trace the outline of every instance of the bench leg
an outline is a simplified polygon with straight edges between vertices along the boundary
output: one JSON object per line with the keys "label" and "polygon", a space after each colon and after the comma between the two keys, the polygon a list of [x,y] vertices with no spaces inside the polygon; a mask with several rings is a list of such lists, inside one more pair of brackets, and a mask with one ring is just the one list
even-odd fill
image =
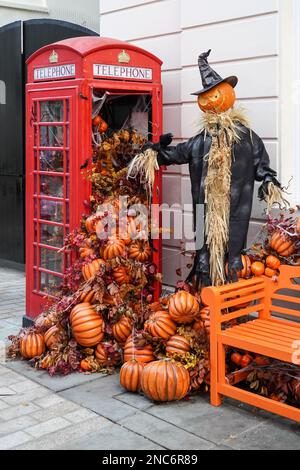
{"label": "bench leg", "polygon": [[210,379],[211,385],[210,383],[211,388],[210,393],[210,401],[213,406],[220,406],[222,403],[222,397],[218,392],[218,345],[216,341],[213,345],[211,343],[210,356],[210,365],[211,369],[210,374]]}

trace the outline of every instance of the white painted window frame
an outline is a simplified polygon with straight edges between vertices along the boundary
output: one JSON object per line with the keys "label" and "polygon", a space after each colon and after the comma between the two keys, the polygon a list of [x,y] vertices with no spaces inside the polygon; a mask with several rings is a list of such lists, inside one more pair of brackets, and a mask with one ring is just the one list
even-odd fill
{"label": "white painted window frame", "polygon": [[49,9],[47,4],[47,0],[40,0],[39,3],[33,3],[29,0],[11,0],[13,1],[7,0],[0,0],[0,7],[9,8],[18,10],[22,10],[38,12],[49,12]]}
{"label": "white painted window frame", "polygon": [[280,127],[279,131],[280,141],[279,164],[279,176],[282,183],[286,186],[290,181],[289,193],[291,193],[289,198],[292,205],[300,204],[300,0],[285,0],[279,2],[279,26],[280,32],[279,63],[280,99]]}

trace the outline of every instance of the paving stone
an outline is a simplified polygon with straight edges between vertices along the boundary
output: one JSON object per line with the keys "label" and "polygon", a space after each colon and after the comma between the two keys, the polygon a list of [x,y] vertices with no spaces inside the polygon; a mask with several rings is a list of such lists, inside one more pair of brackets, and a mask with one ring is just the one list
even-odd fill
{"label": "paving stone", "polygon": [[98,432],[105,427],[111,424],[109,421],[101,417],[97,417],[89,421],[75,425],[75,424],[54,433],[49,434],[39,439],[35,439],[27,444],[21,445],[15,448],[18,450],[45,450],[58,449],[65,445],[76,440],[84,437],[85,438],[90,435],[92,439],[92,437]]}
{"label": "paving stone", "polygon": [[32,381],[26,380],[22,377],[23,380],[14,384],[11,385],[10,388],[11,389],[17,393],[24,393],[28,391],[31,391],[35,389],[41,389],[40,385]]}
{"label": "paving stone", "polygon": [[60,392],[60,395],[67,399],[72,401],[93,411],[100,415],[110,419],[115,422],[117,422],[123,418],[132,415],[136,412],[136,409],[126,404],[112,398],[112,394],[120,393],[121,389],[119,385],[117,385],[116,379],[111,379],[112,375],[103,379],[101,379]]}
{"label": "paving stone", "polygon": [[144,436],[168,449],[175,450],[188,450],[192,449],[197,450],[208,450],[214,447],[213,443],[187,432],[180,428],[148,414],[143,412],[137,412],[135,415],[120,421],[119,423],[124,427]]}
{"label": "paving stone", "polygon": [[9,373],[5,374],[2,374],[0,377],[0,387],[5,386],[9,386],[16,383],[20,382],[20,377],[18,376],[15,377],[10,375]]}
{"label": "paving stone", "polygon": [[97,417],[97,414],[86,409],[86,408],[82,408],[75,411],[73,411],[64,415],[64,418],[75,424],[86,421],[86,420],[91,419]]}
{"label": "paving stone", "polygon": [[35,402],[39,407],[43,408],[47,408],[56,406],[61,403],[65,400],[61,397],[53,393],[54,394],[49,394],[46,396],[37,400],[35,400]]}
{"label": "paving stone", "polygon": [[263,418],[251,414],[230,405],[225,402],[221,407],[213,407],[209,404],[208,399],[197,396],[187,401],[155,405],[147,410],[148,413],[175,425],[202,438],[218,444],[233,434],[238,434],[266,422]]}
{"label": "paving stone", "polygon": [[26,361],[9,361],[6,366],[10,369],[18,372],[24,376],[55,392],[62,391],[83,384],[87,383],[104,378],[106,376],[102,374],[95,374],[73,373],[67,376],[55,376],[51,377],[46,371],[42,371],[33,369]]}
{"label": "paving stone", "polygon": [[22,431],[17,431],[19,432],[16,432],[0,438],[0,449],[3,450],[8,450],[27,442],[31,440],[33,438],[32,437]]}
{"label": "paving stone", "polygon": [[50,434],[57,431],[67,427],[70,426],[70,422],[65,419],[60,417],[56,417],[44,422],[35,425],[27,428],[26,431],[28,434],[36,438],[39,438],[47,434]]}
{"label": "paving stone", "polygon": [[122,427],[116,424],[110,424],[100,431],[92,434],[91,435],[75,441],[61,445],[58,449],[65,450],[142,450],[161,450],[165,448],[157,444],[144,437]]}
{"label": "paving stone", "polygon": [[17,418],[24,415],[32,413],[41,409],[33,403],[28,403],[30,404],[21,404],[17,406],[10,407],[0,410],[0,418],[3,420],[9,420]]}
{"label": "paving stone", "polygon": [[4,402],[0,399],[0,411],[4,409],[6,409],[10,406],[8,404]]}
{"label": "paving stone", "polygon": [[0,387],[0,398],[1,396],[5,396],[14,395],[15,393],[15,391],[10,387]]}
{"label": "paving stone", "polygon": [[30,415],[24,415],[26,416],[21,416],[17,418],[13,419],[9,421],[4,421],[0,423],[0,438],[5,435],[8,435],[9,433],[13,433],[17,431],[22,430],[30,426],[37,424],[37,420],[32,417],[34,416]]}
{"label": "paving stone", "polygon": [[153,406],[152,402],[150,401],[145,397],[136,393],[135,393],[126,392],[119,395],[114,395],[113,398],[140,410],[145,410]]}
{"label": "paving stone", "polygon": [[11,406],[20,404],[25,403],[29,403],[50,394],[51,393],[48,389],[41,387],[36,387],[31,390],[24,393],[19,393],[12,396],[2,397],[3,400]]}
{"label": "paving stone", "polygon": [[282,425],[275,426],[273,422],[269,424],[263,424],[240,434],[234,434],[228,439],[224,440],[224,444],[229,446],[236,450],[300,450],[300,431],[296,433],[292,431],[289,427]]}
{"label": "paving stone", "polygon": [[36,419],[36,420],[41,422],[50,420],[51,419],[57,417],[64,417],[69,413],[73,411],[78,411],[76,410],[80,409],[78,405],[72,402],[66,400],[62,400],[61,402],[53,406],[51,406],[47,408],[40,409],[39,411],[34,412],[31,416]]}

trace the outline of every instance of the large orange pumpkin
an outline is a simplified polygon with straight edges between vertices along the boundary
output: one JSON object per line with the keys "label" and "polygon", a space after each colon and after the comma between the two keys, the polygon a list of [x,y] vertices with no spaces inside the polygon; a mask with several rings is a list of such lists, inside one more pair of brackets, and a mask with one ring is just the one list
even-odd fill
{"label": "large orange pumpkin", "polygon": [[180,335],[174,335],[167,341],[166,346],[166,352],[170,355],[176,355],[185,356],[190,350],[190,344],[188,340],[184,337]]}
{"label": "large orange pumpkin", "polygon": [[89,347],[94,346],[99,343],[103,339],[104,335],[104,329],[105,325],[102,316],[97,313],[89,303],[80,303],[73,308],[70,315],[70,320],[72,332],[73,335],[78,344],[82,346]]}
{"label": "large orange pumpkin", "polygon": [[151,255],[151,249],[149,243],[141,240],[136,240],[130,245],[129,250],[129,256],[130,258],[138,261],[144,263],[149,260],[149,259]]}
{"label": "large orange pumpkin", "polygon": [[112,329],[113,335],[117,342],[121,344],[124,344],[130,335],[132,331],[132,324],[131,320],[127,317],[126,316],[122,316],[119,321],[114,324],[113,323]]}
{"label": "large orange pumpkin", "polygon": [[131,277],[128,273],[126,268],[123,266],[119,266],[113,270],[113,277],[114,279],[119,285],[128,284],[131,282]]}
{"label": "large orange pumpkin", "polygon": [[284,257],[288,257],[292,255],[295,251],[295,246],[294,242],[278,231],[276,231],[272,236],[270,242],[270,247],[281,256]]}
{"label": "large orange pumpkin", "polygon": [[120,370],[120,383],[123,388],[128,391],[132,392],[136,392],[140,390],[141,386],[141,378],[144,367],[144,363],[139,362],[135,359],[131,359],[130,361],[124,363]]}
{"label": "large orange pumpkin", "polygon": [[99,271],[102,266],[105,266],[105,262],[101,259],[96,259],[91,262],[92,263],[87,264],[82,267],[82,272],[83,276],[86,281],[93,277]]}
{"label": "large orange pumpkin", "polygon": [[142,373],[142,378],[141,382],[142,390],[147,397],[152,400],[163,402],[179,400],[185,397],[188,392],[190,385],[190,377],[189,373],[182,364],[171,360],[159,360],[146,365]]}
{"label": "large orange pumpkin", "polygon": [[44,335],[44,341],[47,348],[51,350],[55,348],[58,343],[61,343],[67,340],[68,336],[65,330],[61,327],[55,325],[48,329]]}
{"label": "large orange pumpkin", "polygon": [[149,332],[152,336],[167,339],[171,336],[175,334],[177,328],[176,324],[172,319],[168,312],[164,311],[158,311],[150,315],[149,319],[144,323],[145,330]]}
{"label": "large orange pumpkin", "polygon": [[103,250],[103,259],[105,260],[109,260],[118,257],[123,257],[125,254],[125,245],[124,241],[119,239],[113,238],[114,239],[109,239]]}
{"label": "large orange pumpkin", "polygon": [[147,363],[153,361],[154,361],[155,358],[153,353],[153,349],[152,345],[149,344],[142,347],[136,347],[133,341],[133,339],[131,335],[127,340],[125,344],[124,353],[124,361],[126,362],[132,359],[134,359],[138,361],[138,362]]}
{"label": "large orange pumpkin", "polygon": [[45,350],[45,344],[43,335],[38,333],[32,332],[31,332],[21,339],[20,344],[20,353],[23,358],[28,359],[29,359],[40,356]]}
{"label": "large orange pumpkin", "polygon": [[199,312],[199,304],[197,300],[194,296],[189,293],[185,291],[179,291],[170,297],[168,306],[170,315],[176,323],[184,323],[184,324],[193,322],[197,316]]}
{"label": "large orange pumpkin", "polygon": [[234,105],[236,98],[235,92],[233,87],[228,83],[224,82],[199,95],[198,100],[198,104],[200,108],[203,112],[209,112],[222,113],[228,111]]}

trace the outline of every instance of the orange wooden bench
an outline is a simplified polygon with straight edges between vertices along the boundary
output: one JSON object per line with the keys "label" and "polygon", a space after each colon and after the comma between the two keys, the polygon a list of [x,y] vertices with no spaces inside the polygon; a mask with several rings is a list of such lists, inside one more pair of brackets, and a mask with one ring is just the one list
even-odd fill
{"label": "orange wooden bench", "polygon": [[[232,398],[300,422],[300,409],[290,406],[233,386],[226,380],[225,351],[226,346],[241,349],[290,363],[300,365],[300,324],[296,320],[300,321],[300,267],[282,266],[280,270],[280,274],[277,282],[264,276],[241,281],[220,287],[210,287],[203,289],[202,296],[203,302],[210,307],[211,324],[210,339],[211,371],[211,405],[220,406],[222,402],[222,396],[227,396]],[[241,317],[245,317],[246,322],[224,329],[224,323]],[[236,311],[227,314],[229,307],[237,307]]]}

